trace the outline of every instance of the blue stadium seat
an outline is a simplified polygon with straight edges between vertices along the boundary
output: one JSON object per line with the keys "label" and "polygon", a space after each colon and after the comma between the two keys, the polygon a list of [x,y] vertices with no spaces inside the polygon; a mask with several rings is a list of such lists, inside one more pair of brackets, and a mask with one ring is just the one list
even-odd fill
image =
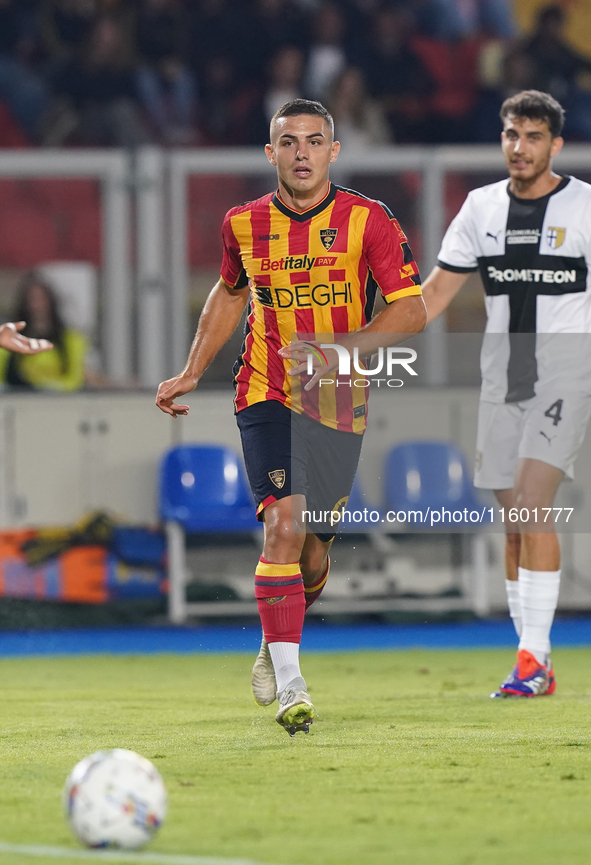
{"label": "blue stadium seat", "polygon": [[[422,441],[403,443],[393,448],[387,456],[385,467],[385,504],[389,510],[421,510],[425,513],[428,509],[441,511],[478,511],[482,513],[483,505],[477,497],[467,469],[463,453],[454,445],[447,442]],[[456,522],[446,516],[440,524],[471,525],[466,521]]]}
{"label": "blue stadium seat", "polygon": [[159,481],[159,501],[160,515],[165,524],[167,540],[169,595],[169,618],[176,623],[184,622],[191,607],[187,604],[185,586],[187,573],[185,539],[186,532],[199,533],[256,533],[260,536],[262,527],[255,517],[255,505],[249,490],[242,465],[237,454],[229,448],[216,445],[184,445],[175,446],[165,454],[161,463]]}
{"label": "blue stadium seat", "polygon": [[[477,615],[488,615],[490,606],[488,588],[488,550],[486,530],[490,524],[490,509],[477,498],[462,451],[456,446],[447,442],[427,441],[403,443],[393,448],[386,457],[385,472],[385,500],[388,509],[399,511],[422,511],[424,522],[407,520],[404,531],[438,531],[461,530],[470,537],[472,552],[466,587],[471,598],[471,607]],[[428,508],[444,513],[445,517],[435,524],[425,520]],[[468,520],[464,515],[464,508],[467,512]],[[453,515],[462,517],[454,520]]]}
{"label": "blue stadium seat", "polygon": [[261,527],[255,516],[255,507],[239,457],[231,448],[214,445],[185,445],[174,446],[163,458],[160,471],[160,513],[163,520],[179,522],[188,532],[223,533],[251,532]]}

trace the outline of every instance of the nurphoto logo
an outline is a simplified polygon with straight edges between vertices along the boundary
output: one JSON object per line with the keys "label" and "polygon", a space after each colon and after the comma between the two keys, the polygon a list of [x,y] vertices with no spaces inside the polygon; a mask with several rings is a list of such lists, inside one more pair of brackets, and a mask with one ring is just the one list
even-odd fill
{"label": "nurphoto logo", "polygon": [[[401,387],[405,383],[400,379],[392,378],[395,370],[399,372],[401,367],[410,375],[415,376],[419,374],[411,366],[417,361],[417,351],[408,347],[380,347],[374,355],[375,365],[371,370],[364,365],[364,360],[359,358],[359,351],[358,347],[353,348],[353,357],[344,345],[329,343],[306,343],[305,346],[309,353],[307,360],[307,374],[311,376],[317,371],[314,367],[314,359],[329,368],[329,362],[326,355],[325,350],[334,349],[338,356],[338,376],[351,377],[351,361],[354,371],[364,378],[354,380],[353,384],[357,387],[369,387],[373,381],[379,387],[382,382],[391,387]],[[341,382],[337,379],[321,378],[318,386],[328,385],[351,384],[351,382]],[[381,373],[385,373],[386,378],[379,378]]]}

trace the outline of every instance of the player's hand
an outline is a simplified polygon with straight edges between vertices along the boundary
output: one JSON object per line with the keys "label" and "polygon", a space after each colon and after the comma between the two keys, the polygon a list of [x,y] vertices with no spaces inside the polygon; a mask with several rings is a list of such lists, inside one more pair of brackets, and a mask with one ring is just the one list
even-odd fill
{"label": "player's hand", "polygon": [[175,418],[180,415],[185,417],[189,411],[189,406],[175,403],[175,399],[188,393],[195,389],[197,382],[192,378],[181,374],[160,384],[158,390],[156,400],[156,405],[159,409]]}
{"label": "player's hand", "polygon": [[10,351],[22,354],[31,355],[47,351],[53,348],[53,344],[45,339],[40,339],[28,338],[18,333],[25,328],[27,322],[21,321],[14,323],[6,323],[0,326],[0,347],[4,348]]}
{"label": "player's hand", "polygon": [[284,359],[289,359],[296,364],[288,371],[288,375],[293,376],[307,374],[308,368],[308,358],[312,356],[312,365],[314,372],[310,379],[304,386],[304,390],[308,391],[318,384],[322,377],[338,368],[338,352],[334,349],[320,349],[320,343],[313,341],[296,341],[281,348],[278,353]]}

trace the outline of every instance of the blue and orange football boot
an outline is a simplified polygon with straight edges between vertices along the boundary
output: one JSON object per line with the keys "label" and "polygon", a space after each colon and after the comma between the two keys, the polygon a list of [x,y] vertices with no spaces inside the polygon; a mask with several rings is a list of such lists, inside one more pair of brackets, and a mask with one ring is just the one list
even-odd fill
{"label": "blue and orange football boot", "polygon": [[540,664],[533,654],[525,650],[519,650],[517,654],[517,663],[509,675],[503,682],[498,691],[491,694],[491,698],[518,697],[532,697],[546,695],[554,693],[556,686],[553,669],[551,665]]}
{"label": "blue and orange football boot", "polygon": [[548,656],[547,666],[548,670],[548,682],[549,682],[547,690],[544,693],[544,695],[550,695],[554,693],[556,689],[556,685],[555,676],[552,663]]}

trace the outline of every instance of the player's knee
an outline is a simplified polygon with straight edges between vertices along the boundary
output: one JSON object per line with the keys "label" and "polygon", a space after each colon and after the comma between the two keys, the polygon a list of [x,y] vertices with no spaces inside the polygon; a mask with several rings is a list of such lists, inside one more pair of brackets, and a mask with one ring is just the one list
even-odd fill
{"label": "player's knee", "polygon": [[294,527],[290,518],[286,516],[276,516],[274,519],[265,521],[265,548],[266,554],[270,556],[272,560],[278,560],[277,557],[283,560],[287,557],[290,561],[297,561],[300,556],[303,540],[302,535],[294,531]]}
{"label": "player's knee", "polygon": [[[265,532],[266,539],[275,543],[289,543],[294,541],[294,528],[289,518],[275,519],[271,522],[266,523]],[[298,535],[296,537],[301,545],[301,540]]]}
{"label": "player's knee", "polygon": [[[522,511],[533,512],[535,508],[540,508],[548,505],[547,499],[547,495],[544,495],[544,491],[533,488],[524,487],[515,489],[514,498],[514,507],[520,512]],[[551,505],[551,500],[549,504]]]}

